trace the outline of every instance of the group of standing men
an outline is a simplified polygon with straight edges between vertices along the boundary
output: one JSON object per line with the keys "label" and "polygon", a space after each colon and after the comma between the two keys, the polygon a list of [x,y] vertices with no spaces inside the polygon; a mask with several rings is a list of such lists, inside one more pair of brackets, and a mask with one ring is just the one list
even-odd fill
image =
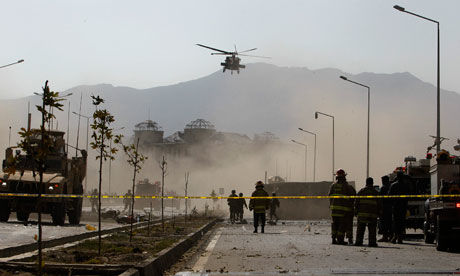
{"label": "group of standing men", "polygon": [[[267,192],[264,189],[264,183],[261,181],[257,181],[255,186],[255,190],[252,194],[249,204],[249,210],[253,211],[254,217],[254,233],[257,233],[259,224],[260,222],[261,229],[261,233],[264,233],[264,231],[266,220],[266,211],[269,210],[270,218],[272,222],[274,217],[278,221],[278,217],[276,214],[276,210],[280,205],[279,199],[275,198],[272,199],[264,198],[269,196]],[[241,197],[243,197],[243,192],[237,195],[234,189],[229,197],[233,197],[228,199],[228,204],[230,208],[230,223],[235,223],[238,219],[241,223],[243,220],[244,208],[248,208],[245,199]],[[276,194],[272,192],[272,196],[276,196]],[[256,197],[264,197],[260,199]]]}
{"label": "group of standing men", "polygon": [[[362,245],[366,227],[368,228],[369,240],[369,246],[373,247],[377,247],[377,221],[380,217],[381,227],[383,238],[378,241],[386,242],[390,241],[394,243],[402,243],[405,226],[405,218],[407,207],[407,200],[403,198],[387,199],[380,199],[371,196],[385,195],[402,195],[407,194],[407,186],[404,182],[404,175],[401,171],[397,173],[396,181],[391,184],[388,176],[382,176],[382,187],[379,192],[374,187],[374,182],[372,177],[366,178],[366,186],[357,193],[353,187],[346,180],[346,174],[343,169],[339,169],[336,174],[336,182],[331,185],[329,193],[330,196],[340,196],[339,198],[330,198],[330,206],[332,221],[331,232],[333,244],[347,244],[344,239],[347,238],[349,245]],[[353,217],[357,215],[357,230],[355,243],[353,243]],[[342,198],[342,196],[370,196],[369,198]]]}
{"label": "group of standing men", "polygon": [[230,211],[230,221],[232,224],[238,221],[242,222],[243,220],[244,208],[248,208],[246,201],[243,197],[243,193],[239,193],[239,196],[237,195],[235,190],[232,190],[230,195],[228,196],[230,197],[234,197],[227,199]]}

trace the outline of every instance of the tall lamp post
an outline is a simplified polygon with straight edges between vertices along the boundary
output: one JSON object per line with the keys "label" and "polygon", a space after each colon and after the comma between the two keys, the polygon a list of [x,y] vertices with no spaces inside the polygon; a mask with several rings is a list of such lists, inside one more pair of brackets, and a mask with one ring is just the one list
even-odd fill
{"label": "tall lamp post", "polygon": [[305,147],[305,157],[304,161],[305,167],[305,182],[307,182],[307,145],[303,143],[299,142],[295,140],[290,140],[294,143],[301,145]]}
{"label": "tall lamp post", "polygon": [[317,152],[316,145],[316,133],[311,132],[303,129],[304,128],[297,128],[301,131],[309,134],[314,135],[314,161],[313,178],[313,182],[316,182],[316,176],[315,178],[316,172],[316,150]]}
{"label": "tall lamp post", "polygon": [[16,62],[1,66],[0,67],[0,68],[4,68],[10,66],[24,62],[24,59],[23,59],[16,61]]}
{"label": "tall lamp post", "polygon": [[367,94],[367,140],[367,155],[366,174],[366,178],[370,177],[369,176],[369,151],[370,125],[370,87],[368,86],[352,80],[350,80],[344,76],[340,76],[340,78],[344,80],[363,87],[367,88],[368,93]]}
{"label": "tall lamp post", "polygon": [[315,119],[318,119],[319,115],[318,117],[319,114],[325,116],[332,118],[332,182],[334,182],[335,178],[335,171],[334,173],[335,165],[335,129],[334,116],[324,113],[317,111],[315,113]]}
{"label": "tall lamp post", "polygon": [[414,13],[406,10],[403,7],[396,5],[392,7],[399,11],[404,12],[409,14],[423,19],[437,24],[437,113],[436,136],[436,149],[438,153],[440,150],[441,139],[440,135],[440,22],[420,15]]}
{"label": "tall lamp post", "polygon": [[[76,112],[71,112],[74,114],[80,117],[86,118],[87,120],[87,124],[86,122],[87,127],[86,144],[86,151],[88,155],[89,134],[89,119],[91,118],[90,116],[86,116]],[[87,189],[87,179],[88,177],[86,175],[85,180],[85,192]],[[79,135],[79,134],[80,133],[76,134]]]}

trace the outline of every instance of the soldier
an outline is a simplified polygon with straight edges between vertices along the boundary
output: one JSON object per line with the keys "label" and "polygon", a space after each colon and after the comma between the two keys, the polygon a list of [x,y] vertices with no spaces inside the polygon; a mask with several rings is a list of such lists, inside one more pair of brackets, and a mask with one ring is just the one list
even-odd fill
{"label": "soldier", "polygon": [[[251,198],[249,204],[249,210],[254,210],[254,233],[258,233],[258,229],[259,219],[261,222],[261,233],[264,233],[265,222],[266,218],[265,215],[265,211],[269,208],[270,204],[270,200],[268,199],[257,199]],[[256,186],[256,190],[252,193],[251,197],[268,197],[268,193],[263,189],[265,184],[261,181],[257,181]]]}
{"label": "soldier", "polygon": [[[344,239],[345,227],[345,216],[346,212],[350,212],[353,210],[348,205],[347,199],[339,198],[330,198],[330,206],[332,221],[331,228],[332,244],[340,244],[345,245]],[[343,169],[339,169],[336,173],[336,182],[331,185],[329,193],[329,196],[347,196],[350,191],[348,187],[349,185],[346,180],[346,174]]]}
{"label": "soldier", "polygon": [[[351,198],[346,200],[347,206],[350,210],[345,212],[344,220],[345,226],[345,235],[348,241],[348,245],[353,245],[353,224],[355,199]],[[352,196],[356,196],[356,192],[355,188],[347,183],[348,184],[348,188],[347,195]]]}
{"label": "soldier", "polygon": [[97,209],[98,203],[98,191],[97,189],[93,189],[93,191],[91,195],[92,196],[91,199],[90,198],[92,212],[97,212],[98,208]]}
{"label": "soldier", "polygon": [[132,199],[133,193],[132,195],[130,188],[127,193],[124,196],[123,203],[124,201],[124,210],[125,212],[127,208],[128,209],[128,213],[131,213],[132,211],[132,203],[133,197]]}
{"label": "soldier", "polygon": [[241,197],[243,197],[243,193],[239,193],[238,206],[238,214],[237,218],[241,223],[243,222],[244,208],[246,208],[247,210],[248,207],[244,198]]}
{"label": "soldier", "polygon": [[[392,201],[393,228],[394,235],[391,242],[394,243],[403,244],[403,236],[405,229],[405,220],[407,208],[407,199],[403,198],[393,198]],[[389,191],[389,195],[408,195],[408,188],[406,184],[404,175],[402,171],[398,171],[396,180],[391,186]]]}
{"label": "soldier", "polygon": [[[387,242],[391,241],[392,237],[392,200],[387,198],[381,200],[382,204],[382,210],[380,218],[380,226],[383,237],[378,242]],[[390,188],[390,184],[389,177],[386,175],[381,177],[382,185],[378,195],[384,196],[388,195]]]}
{"label": "soldier", "polygon": [[[276,209],[279,208],[280,204],[279,200],[276,198],[274,198],[270,200],[270,221],[273,221],[273,217],[275,217],[275,224],[278,220],[278,217],[276,213]],[[272,196],[275,197],[276,195],[276,193],[272,193]]]}
{"label": "soldier", "polygon": [[230,215],[230,221],[232,224],[235,223],[237,217],[236,216],[237,207],[238,201],[238,195],[237,195],[235,190],[232,190],[230,195],[228,196],[231,197],[235,197],[227,199],[228,205],[229,205]]}
{"label": "soldier", "polygon": [[[379,212],[379,200],[376,198],[356,198],[356,204],[355,209],[357,214],[358,220],[356,239],[355,245],[359,246],[363,245],[363,240],[366,226],[368,227],[369,243],[369,247],[377,247],[376,235],[377,227],[377,219]],[[358,196],[377,196],[378,192],[373,186],[374,183],[372,178],[370,177],[366,179],[366,186],[358,192]]]}

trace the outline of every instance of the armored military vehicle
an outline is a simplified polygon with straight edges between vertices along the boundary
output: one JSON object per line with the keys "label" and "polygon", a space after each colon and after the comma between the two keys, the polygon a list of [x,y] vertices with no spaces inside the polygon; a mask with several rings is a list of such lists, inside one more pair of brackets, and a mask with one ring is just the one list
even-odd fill
{"label": "armored military vehicle", "polygon": [[[82,197],[61,197],[58,195],[83,195],[83,189],[82,182],[86,175],[87,152],[84,150],[80,150],[82,156],[69,158],[66,149],[66,144],[64,138],[64,132],[58,131],[47,131],[47,134],[51,141],[50,153],[47,157],[45,164],[45,171],[43,174],[43,182],[42,187],[39,187],[39,173],[35,171],[37,166],[35,160],[30,156],[15,147],[6,148],[5,159],[2,164],[3,172],[0,176],[0,221],[4,222],[8,221],[11,212],[16,212],[18,221],[27,221],[31,212],[38,212],[37,205],[37,195],[40,188],[43,196],[41,199],[41,212],[51,214],[53,223],[57,225],[64,225],[66,213],[70,224],[79,224],[82,210]],[[30,139],[31,144],[38,147],[41,139],[40,131],[36,130],[32,130],[33,135]],[[5,171],[14,165],[15,172],[10,174]],[[9,196],[1,196],[2,193],[7,193]]]}

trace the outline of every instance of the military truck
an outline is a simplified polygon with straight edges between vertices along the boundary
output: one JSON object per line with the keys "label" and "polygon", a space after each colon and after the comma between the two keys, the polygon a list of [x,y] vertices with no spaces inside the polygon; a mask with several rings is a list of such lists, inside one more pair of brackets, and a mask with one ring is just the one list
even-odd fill
{"label": "military truck", "polygon": [[[31,212],[38,212],[37,205],[37,195],[40,187],[43,197],[41,199],[41,212],[51,214],[53,223],[57,225],[64,225],[66,213],[70,224],[79,224],[82,210],[82,197],[59,197],[59,195],[83,195],[83,189],[82,182],[86,175],[87,152],[84,150],[80,150],[82,156],[69,158],[66,149],[66,144],[64,138],[64,132],[58,131],[47,131],[47,135],[50,139],[51,143],[50,151],[45,162],[45,170],[43,174],[43,180],[42,187],[39,186],[39,175],[36,170],[37,166],[36,161],[30,156],[15,147],[10,147],[5,150],[5,158],[2,164],[3,172],[0,176],[0,221],[5,223],[9,219],[11,212],[16,212],[18,221],[27,221]],[[32,147],[38,147],[41,140],[41,134],[39,130],[32,130],[33,135],[30,139]],[[7,173],[7,169],[12,167],[16,168],[14,173]],[[1,196],[1,193],[7,193],[9,196]]]}
{"label": "military truck", "polygon": [[[437,250],[445,250],[454,246],[458,246],[460,241],[460,197],[447,197],[434,197],[427,200],[425,204],[425,212],[424,235],[426,243],[432,243],[436,240],[436,246]],[[436,160],[432,160],[430,169],[431,181],[431,195],[460,195],[460,158],[457,156],[452,156],[446,151],[441,151],[437,156]],[[458,145],[455,149],[458,150]]]}

